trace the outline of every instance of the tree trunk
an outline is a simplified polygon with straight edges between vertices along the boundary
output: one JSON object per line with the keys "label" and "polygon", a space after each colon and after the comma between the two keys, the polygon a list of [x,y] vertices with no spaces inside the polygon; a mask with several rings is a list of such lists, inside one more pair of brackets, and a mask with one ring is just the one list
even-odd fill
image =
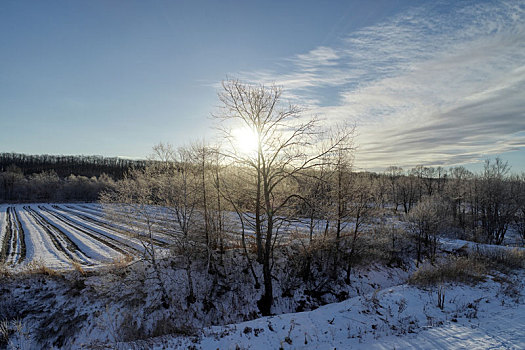
{"label": "tree trunk", "polygon": [[261,188],[261,160],[260,149],[259,151],[257,165],[257,188],[256,197],[255,220],[255,224],[257,252],[257,262],[262,263],[264,258],[264,254],[262,242],[261,221]]}
{"label": "tree trunk", "polygon": [[263,264],[263,273],[264,293],[258,303],[259,310],[263,316],[267,316],[271,315],[271,309],[273,302],[273,286],[271,272],[272,245],[273,231],[273,215],[270,197],[269,185],[266,177],[264,180],[264,192],[266,211],[267,228],[265,240],[265,246]]}

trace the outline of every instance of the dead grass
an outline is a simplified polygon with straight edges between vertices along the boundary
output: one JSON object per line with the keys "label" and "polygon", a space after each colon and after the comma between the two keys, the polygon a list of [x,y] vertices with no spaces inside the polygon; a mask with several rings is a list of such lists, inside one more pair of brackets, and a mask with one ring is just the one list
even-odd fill
{"label": "dead grass", "polygon": [[80,263],[76,261],[71,261],[71,263],[73,267],[73,269],[81,275],[84,276],[86,276],[86,271],[85,271]]}
{"label": "dead grass", "polygon": [[27,265],[23,271],[22,270],[22,274],[29,275],[33,275],[38,274],[50,276],[59,276],[61,275],[60,271],[56,270],[53,269],[45,265],[45,263],[41,260],[34,260],[27,264]]}
{"label": "dead grass", "polygon": [[413,273],[409,279],[409,283],[422,286],[437,285],[448,282],[456,282],[476,284],[477,283],[485,280],[485,276],[488,271],[487,266],[480,260],[474,257],[461,257],[451,256],[436,265],[427,265],[423,266]]}
{"label": "dead grass", "polygon": [[120,269],[125,267],[129,265],[133,260],[133,256],[131,255],[119,255],[119,257],[113,259],[111,263],[108,265],[116,269]]}
{"label": "dead grass", "polygon": [[6,278],[11,276],[11,273],[7,267],[6,264],[0,263],[0,278]]}
{"label": "dead grass", "polygon": [[517,248],[509,249],[501,247],[503,248],[479,249],[470,254],[470,257],[481,261],[491,268],[503,272],[507,272],[510,270],[525,268],[525,250]]}

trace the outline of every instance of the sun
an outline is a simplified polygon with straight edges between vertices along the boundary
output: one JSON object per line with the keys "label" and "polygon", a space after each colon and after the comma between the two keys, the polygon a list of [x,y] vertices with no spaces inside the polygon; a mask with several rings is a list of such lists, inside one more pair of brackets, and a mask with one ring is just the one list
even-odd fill
{"label": "sun", "polygon": [[244,154],[251,155],[256,154],[258,149],[258,136],[256,131],[250,128],[246,127],[240,127],[232,130],[232,134],[235,148],[240,152]]}

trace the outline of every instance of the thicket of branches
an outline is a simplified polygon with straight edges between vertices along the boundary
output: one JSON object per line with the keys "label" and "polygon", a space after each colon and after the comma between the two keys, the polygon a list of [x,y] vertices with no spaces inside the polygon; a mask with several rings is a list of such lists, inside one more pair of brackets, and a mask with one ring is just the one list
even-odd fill
{"label": "thicket of branches", "polygon": [[461,166],[448,169],[419,166],[407,171],[394,167],[389,168],[386,174],[375,175],[375,190],[378,201],[382,207],[391,208],[396,212],[400,211],[414,218],[413,210],[422,211],[418,206],[420,202],[434,201],[433,206],[440,202],[439,217],[433,217],[434,221],[447,222],[447,228],[458,234],[462,238],[490,244],[502,244],[509,230],[513,229],[525,239],[524,230],[525,174],[519,175],[511,174],[508,163],[499,158],[492,160],[486,160],[482,172],[474,173]]}
{"label": "thicket of branches", "polygon": [[[263,288],[257,307],[263,315],[270,314],[274,298],[274,267],[276,249],[290,239],[290,229],[298,218],[309,216],[309,232],[304,240],[312,242],[314,230],[320,230],[320,219],[325,221],[321,229],[327,232],[335,230],[336,257],[340,254],[346,222],[353,211],[359,212],[369,198],[351,197],[351,193],[363,193],[350,190],[357,183],[346,181],[351,167],[353,126],[340,126],[332,130],[323,130],[318,120],[303,117],[298,107],[283,104],[281,98],[282,91],[279,87],[253,86],[234,81],[226,81],[219,95],[223,107],[216,116],[224,143],[222,147],[199,144],[177,149],[162,144],[155,147],[155,161],[144,169],[135,171],[104,195],[103,200],[121,206],[120,212],[134,213],[148,222],[175,222],[179,230],[171,232],[176,242],[174,246],[185,261],[185,267],[188,272],[188,301],[193,299],[190,270],[195,257],[206,256],[206,266],[213,271],[219,270],[225,249],[239,249],[243,252],[256,289]],[[240,128],[252,133],[257,139],[257,149],[249,150],[236,143],[233,131]],[[164,220],[147,217],[157,212],[153,207],[163,207]],[[336,258],[329,269],[336,270],[341,258]],[[358,235],[360,226],[356,226],[354,236]],[[150,253],[154,250],[153,245],[148,245]],[[149,254],[149,259],[154,261],[154,254]],[[324,195],[321,187],[328,190]]]}

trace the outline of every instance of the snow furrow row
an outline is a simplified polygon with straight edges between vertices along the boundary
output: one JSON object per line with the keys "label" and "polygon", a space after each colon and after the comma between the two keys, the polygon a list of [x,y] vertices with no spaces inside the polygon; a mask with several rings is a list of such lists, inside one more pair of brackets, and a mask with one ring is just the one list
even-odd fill
{"label": "snow furrow row", "polygon": [[[148,220],[153,223],[156,228],[155,230],[159,233],[168,236],[182,233],[180,229],[173,229],[179,226],[176,220],[170,218],[168,214],[154,207],[148,208],[149,218],[146,220],[145,218],[130,212],[121,206],[119,205],[113,205],[109,207],[111,213],[117,216],[129,217],[133,217],[132,224],[147,228],[147,221]],[[99,205],[91,205],[91,206],[79,204],[75,205],[82,210],[99,217],[103,218],[105,217],[103,212],[105,209]]]}
{"label": "snow furrow row", "polygon": [[52,224],[41,215],[29,206],[24,206],[24,208],[32,217],[35,221],[46,233],[57,250],[66,255],[69,260],[80,264],[90,266],[94,264],[90,262],[90,258],[83,252],[80,249],[68,236],[68,235]]}
{"label": "snow furrow row", "polygon": [[[102,216],[98,217],[94,217],[94,215],[83,212],[80,212],[80,210],[74,206],[67,205],[64,207],[59,208],[69,213],[77,216],[89,222],[91,222],[104,228],[112,231],[117,232],[128,237],[133,237],[138,235],[130,230],[126,230],[120,225],[113,222],[109,222],[104,220]],[[153,237],[151,240],[156,246],[163,247],[168,247],[168,242],[163,241]],[[150,237],[146,238],[150,241]],[[53,207],[56,208],[56,206]]]}
{"label": "snow furrow row", "polygon": [[10,211],[12,231],[16,233],[16,249],[15,257],[12,261],[13,265],[22,263],[26,257],[26,252],[25,233],[20,222],[18,214],[16,208],[12,207]]}
{"label": "snow furrow row", "polygon": [[[51,210],[43,206],[37,206],[42,210],[48,213],[63,223],[71,228],[80,232],[91,238],[124,255],[135,254],[140,253],[138,250],[126,244],[100,232],[98,232],[87,226],[74,221],[65,215],[55,210]],[[122,248],[118,246],[122,246]]]}
{"label": "snow furrow row", "polygon": [[8,207],[5,214],[6,222],[4,229],[0,251],[0,262],[12,266],[22,263],[26,257],[26,247],[24,230],[21,225],[15,207]]}
{"label": "snow furrow row", "polygon": [[[148,220],[150,224],[156,240],[166,243],[170,241],[169,237],[178,234],[182,234],[181,229],[172,229],[179,226],[177,222],[172,219],[170,219],[166,213],[161,213],[161,211],[154,207],[148,208],[148,218],[146,218],[142,215],[137,213],[131,213],[125,210],[119,205],[113,205],[109,207],[110,217],[113,215],[118,218],[119,217],[125,218],[123,221],[128,223],[128,226],[136,227],[139,231],[148,231]],[[91,206],[78,204],[74,206],[68,206],[77,209],[79,209],[103,220],[108,218],[101,206]]]}

